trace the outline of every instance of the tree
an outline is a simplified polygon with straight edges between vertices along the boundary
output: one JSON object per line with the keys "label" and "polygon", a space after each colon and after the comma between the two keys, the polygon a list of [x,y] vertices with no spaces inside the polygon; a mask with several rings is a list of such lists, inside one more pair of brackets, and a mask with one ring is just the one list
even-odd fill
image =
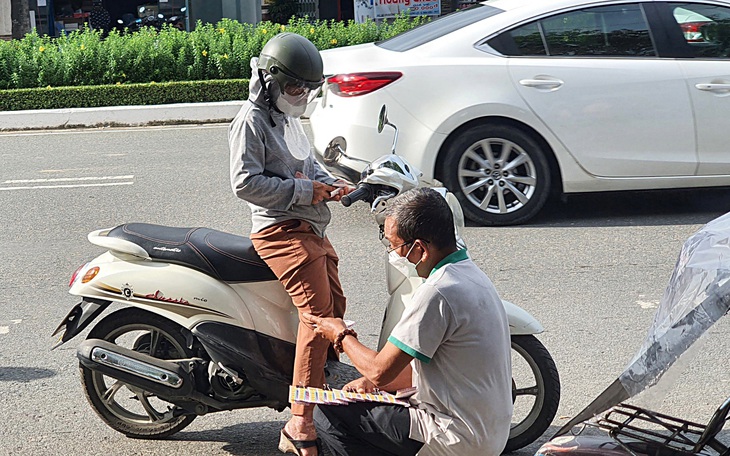
{"label": "tree", "polygon": [[12,37],[15,39],[21,39],[23,36],[31,31],[30,26],[30,18],[29,13],[28,0],[11,0],[11,10],[12,32]]}
{"label": "tree", "polygon": [[291,18],[291,17],[296,15],[298,11],[298,4],[297,0],[267,0],[269,16],[271,21],[275,23],[286,24]]}

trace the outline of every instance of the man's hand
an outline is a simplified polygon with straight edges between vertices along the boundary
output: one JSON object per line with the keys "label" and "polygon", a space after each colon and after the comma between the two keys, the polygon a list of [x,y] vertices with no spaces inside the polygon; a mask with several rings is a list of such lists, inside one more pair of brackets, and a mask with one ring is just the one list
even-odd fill
{"label": "man's hand", "polygon": [[346,384],[342,389],[345,391],[355,392],[362,393],[371,393],[377,389],[374,384],[364,377],[362,377]]}
{"label": "man's hand", "polygon": [[314,328],[314,332],[333,343],[337,337],[343,330],[347,329],[347,326],[342,319],[329,317],[324,318],[315,316],[309,313],[301,313],[302,317],[305,321],[310,323]]}

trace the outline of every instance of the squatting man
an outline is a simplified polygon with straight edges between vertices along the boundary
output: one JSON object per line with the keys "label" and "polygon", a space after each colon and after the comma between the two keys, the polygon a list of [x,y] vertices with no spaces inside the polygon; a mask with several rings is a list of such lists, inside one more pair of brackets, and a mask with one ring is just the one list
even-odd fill
{"label": "squatting man", "polygon": [[319,437],[334,455],[422,455],[495,456],[501,453],[508,439],[512,415],[510,338],[507,317],[500,299],[490,280],[468,257],[466,251],[457,248],[452,212],[445,199],[433,189],[420,188],[409,191],[393,199],[385,215],[384,235],[389,244],[389,261],[400,270],[414,267],[419,276],[426,280],[417,290],[381,351],[373,351],[360,343],[354,330],[348,329],[342,318],[318,317],[305,312],[302,316],[315,327],[315,332],[332,343],[337,351],[346,353],[363,377],[348,383],[344,388],[364,393],[377,389],[389,391],[415,386],[418,392],[409,399],[411,407],[369,403],[355,403],[345,406],[329,405],[316,407],[314,418]]}

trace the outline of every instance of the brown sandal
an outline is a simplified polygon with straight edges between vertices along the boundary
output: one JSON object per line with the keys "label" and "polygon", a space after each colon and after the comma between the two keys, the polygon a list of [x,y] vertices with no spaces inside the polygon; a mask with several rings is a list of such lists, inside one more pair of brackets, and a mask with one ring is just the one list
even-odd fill
{"label": "brown sandal", "polygon": [[318,455],[323,454],[320,441],[318,438],[313,440],[295,440],[282,428],[280,435],[280,439],[278,447],[279,451],[283,453],[289,453],[301,456],[300,449],[315,447],[317,448]]}

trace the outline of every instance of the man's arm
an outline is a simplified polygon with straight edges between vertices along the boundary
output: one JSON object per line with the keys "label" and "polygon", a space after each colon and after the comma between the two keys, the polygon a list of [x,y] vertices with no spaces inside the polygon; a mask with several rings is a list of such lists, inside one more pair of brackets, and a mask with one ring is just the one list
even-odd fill
{"label": "man's arm", "polygon": [[[411,376],[410,363],[413,357],[401,350],[388,341],[379,353],[361,344],[355,337],[347,336],[343,340],[342,345],[343,349],[360,373],[380,389],[389,390],[398,389],[411,386]],[[401,383],[408,383],[403,386],[397,386]]]}
{"label": "man's arm", "polygon": [[[403,374],[413,357],[389,342],[385,345],[381,351],[377,352],[363,345],[353,335],[346,335],[342,340],[342,349],[346,353],[360,373],[377,387],[383,389],[393,384],[408,381],[406,386],[410,386],[410,370]],[[343,320],[338,318],[324,318],[304,313],[303,318],[313,325],[316,332],[333,343],[341,332],[347,328]]]}
{"label": "man's arm", "polygon": [[[378,389],[389,392],[395,392],[401,389],[412,387],[412,368],[410,363],[398,376],[394,381],[386,385],[379,387]],[[348,383],[342,388],[345,390],[354,391],[362,393],[369,393],[374,391],[377,387],[365,377],[361,377]]]}

